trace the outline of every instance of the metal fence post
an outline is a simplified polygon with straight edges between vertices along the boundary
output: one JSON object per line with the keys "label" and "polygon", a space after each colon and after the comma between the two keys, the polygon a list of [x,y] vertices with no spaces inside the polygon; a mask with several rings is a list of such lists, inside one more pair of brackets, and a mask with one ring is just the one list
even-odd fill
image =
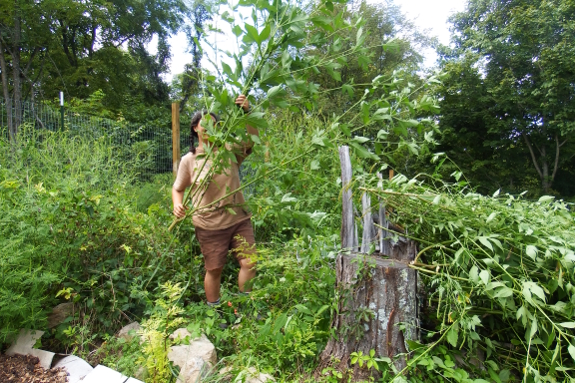
{"label": "metal fence post", "polygon": [[60,93],[60,103],[61,121],[61,129],[64,130],[64,94],[61,90]]}
{"label": "metal fence post", "polygon": [[172,127],[173,155],[172,161],[173,163],[173,171],[174,177],[177,176],[178,169],[180,160],[180,120],[179,103],[175,102],[176,103],[172,103]]}

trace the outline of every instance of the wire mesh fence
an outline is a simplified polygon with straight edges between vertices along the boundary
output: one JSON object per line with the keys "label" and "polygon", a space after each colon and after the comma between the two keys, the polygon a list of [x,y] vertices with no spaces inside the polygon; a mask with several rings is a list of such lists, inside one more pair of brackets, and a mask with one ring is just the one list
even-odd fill
{"label": "wire mesh fence", "polygon": [[[172,172],[172,134],[169,126],[151,126],[131,123],[92,116],[76,112],[72,110],[65,110],[62,116],[60,110],[49,105],[36,103],[26,102],[17,103],[0,98],[0,133],[5,140],[10,139],[11,132],[46,130],[54,131],[63,130],[70,134],[95,141],[100,138],[106,136],[113,145],[118,148],[117,152],[123,161],[132,162],[137,165],[136,171],[140,180],[146,181],[156,174]],[[182,147],[189,145],[189,133],[181,135]]]}

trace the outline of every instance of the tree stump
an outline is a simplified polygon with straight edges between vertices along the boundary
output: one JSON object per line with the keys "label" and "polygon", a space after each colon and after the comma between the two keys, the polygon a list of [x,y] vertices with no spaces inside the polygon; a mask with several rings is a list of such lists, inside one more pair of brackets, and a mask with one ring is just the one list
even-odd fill
{"label": "tree stump", "polygon": [[[417,253],[416,243],[401,237],[397,243],[386,239],[386,249],[390,251],[385,259],[382,254],[368,255],[355,253],[339,254],[336,261],[337,287],[339,294],[338,312],[334,318],[331,326],[337,336],[331,339],[320,356],[320,362],[315,374],[320,376],[324,368],[331,367],[343,372],[349,370],[350,353],[362,351],[364,355],[369,355],[370,350],[375,350],[375,357],[390,357],[398,371],[406,366],[406,357],[397,355],[407,353],[405,339],[414,340],[418,338],[417,272],[407,266]],[[376,369],[368,370],[365,365],[361,367],[356,363],[352,368],[353,381],[367,379],[371,376],[377,380],[382,376]],[[404,323],[404,333],[399,329],[398,323]]]}

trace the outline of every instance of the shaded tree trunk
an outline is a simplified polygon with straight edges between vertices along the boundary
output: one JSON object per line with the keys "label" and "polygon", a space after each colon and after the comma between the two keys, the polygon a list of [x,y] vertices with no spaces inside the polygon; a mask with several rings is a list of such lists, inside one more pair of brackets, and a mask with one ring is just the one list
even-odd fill
{"label": "shaded tree trunk", "polygon": [[[523,136],[530,153],[532,161],[541,181],[541,189],[543,194],[548,194],[550,191],[559,167],[559,163],[561,148],[568,140],[567,139],[560,144],[558,134],[554,134],[555,144],[555,157],[553,165],[553,170],[551,175],[549,175],[549,162],[547,158],[547,145],[542,145],[540,149],[537,146],[540,156],[540,160],[538,160],[532,144],[527,135]],[[539,164],[541,161],[541,167]]]}
{"label": "shaded tree trunk", "polygon": [[12,123],[13,125],[12,114],[12,101],[10,95],[9,88],[8,69],[5,56],[5,48],[1,39],[0,40],[0,67],[2,83],[3,96],[5,100],[6,104],[7,122],[9,131],[10,139],[14,140],[13,134],[13,130]]}

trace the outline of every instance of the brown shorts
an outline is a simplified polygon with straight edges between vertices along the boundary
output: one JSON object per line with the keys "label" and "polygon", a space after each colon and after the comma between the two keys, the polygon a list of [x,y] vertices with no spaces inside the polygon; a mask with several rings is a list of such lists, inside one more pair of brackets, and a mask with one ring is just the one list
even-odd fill
{"label": "brown shorts", "polygon": [[204,257],[206,270],[212,270],[221,268],[225,265],[228,252],[232,250],[238,260],[245,258],[250,258],[250,255],[256,254],[255,245],[255,240],[251,220],[247,219],[236,224],[230,228],[219,230],[207,230],[196,227],[196,236],[198,240]]}

